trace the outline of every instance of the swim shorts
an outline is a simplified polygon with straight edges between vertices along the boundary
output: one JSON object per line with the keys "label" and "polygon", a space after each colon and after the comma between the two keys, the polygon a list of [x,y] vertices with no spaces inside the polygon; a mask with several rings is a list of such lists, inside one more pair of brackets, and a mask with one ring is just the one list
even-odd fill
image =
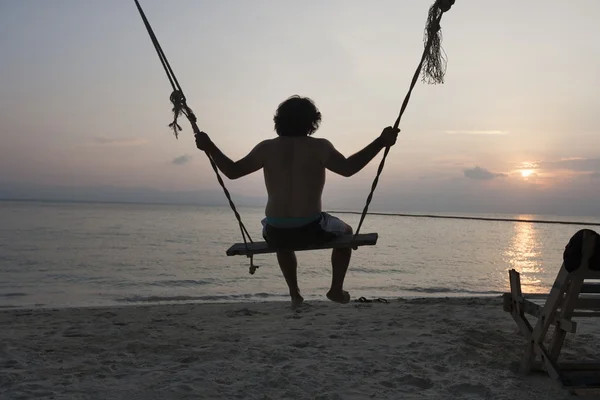
{"label": "swim shorts", "polygon": [[337,237],[344,235],[346,230],[346,224],[338,218],[331,215],[325,212],[324,211],[307,221],[299,221],[293,218],[288,219],[284,218],[264,218],[261,222],[263,228],[262,235],[269,245],[278,248],[295,247],[299,247],[324,244]]}

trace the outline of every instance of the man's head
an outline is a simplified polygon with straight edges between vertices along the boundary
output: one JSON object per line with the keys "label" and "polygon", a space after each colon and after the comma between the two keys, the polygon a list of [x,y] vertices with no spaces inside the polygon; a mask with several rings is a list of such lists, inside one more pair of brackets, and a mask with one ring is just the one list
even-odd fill
{"label": "man's head", "polygon": [[312,135],[318,128],[321,121],[321,114],[311,99],[295,95],[280,104],[274,117],[275,130],[279,136],[303,136]]}

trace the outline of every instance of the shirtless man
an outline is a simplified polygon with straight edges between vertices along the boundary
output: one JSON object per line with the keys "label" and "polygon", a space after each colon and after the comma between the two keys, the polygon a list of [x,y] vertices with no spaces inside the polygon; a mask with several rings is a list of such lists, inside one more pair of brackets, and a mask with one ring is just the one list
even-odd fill
{"label": "shirtless man", "polygon": [[[353,229],[341,220],[322,211],[321,197],[325,182],[326,169],[348,178],[360,171],[384,148],[395,144],[399,130],[391,127],[384,128],[382,134],[360,151],[346,159],[327,139],[309,137],[318,129],[322,115],[310,99],[297,96],[293,96],[279,105],[274,118],[275,131],[279,137],[262,141],[252,149],[248,155],[235,162],[229,158],[214,144],[206,133],[201,132],[195,136],[197,147],[210,155],[222,173],[230,179],[236,179],[252,173],[262,168],[268,195],[268,200],[262,225],[264,239],[278,248],[277,259],[287,284],[294,308],[304,302],[297,284],[297,261],[294,251],[286,249],[286,244],[292,245],[303,243],[307,244],[326,241],[338,235],[351,234]],[[341,303],[349,303],[350,294],[342,289],[351,256],[351,248],[336,248],[331,251],[332,279],[331,287],[326,296],[330,300]]]}

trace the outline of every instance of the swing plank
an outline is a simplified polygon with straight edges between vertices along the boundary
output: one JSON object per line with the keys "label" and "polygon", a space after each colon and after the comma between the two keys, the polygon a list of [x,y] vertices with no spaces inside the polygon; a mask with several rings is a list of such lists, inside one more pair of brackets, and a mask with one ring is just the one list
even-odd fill
{"label": "swing plank", "polygon": [[[261,242],[248,243],[248,251],[246,251],[246,247],[244,243],[237,243],[231,246],[226,252],[227,256],[242,255],[248,255],[273,253],[278,250],[274,247],[270,247],[265,241]],[[306,246],[293,248],[290,250],[299,251],[327,249],[340,248],[349,247],[354,236],[353,234],[349,234],[340,237],[323,244],[311,246]],[[378,238],[378,233],[358,234],[354,243],[357,246],[376,245]]]}

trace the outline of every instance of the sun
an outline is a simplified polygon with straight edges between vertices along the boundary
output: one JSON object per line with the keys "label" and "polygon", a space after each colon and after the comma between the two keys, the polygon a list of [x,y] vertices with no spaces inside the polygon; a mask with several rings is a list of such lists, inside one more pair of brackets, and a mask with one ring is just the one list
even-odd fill
{"label": "sun", "polygon": [[534,171],[535,170],[529,169],[522,169],[524,170],[520,170],[521,176],[524,178],[526,178],[532,175]]}

